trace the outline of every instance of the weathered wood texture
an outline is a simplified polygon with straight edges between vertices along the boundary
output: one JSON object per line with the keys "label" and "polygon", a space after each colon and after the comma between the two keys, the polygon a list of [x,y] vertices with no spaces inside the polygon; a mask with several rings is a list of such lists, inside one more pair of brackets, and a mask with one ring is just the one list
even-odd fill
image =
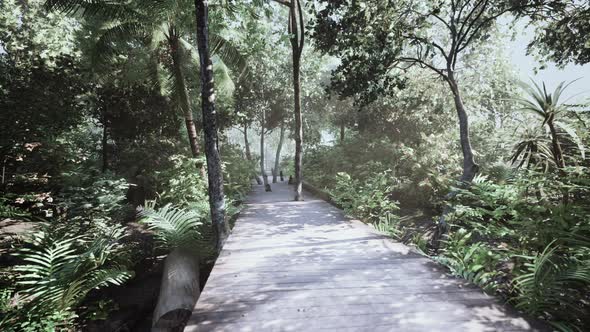
{"label": "weathered wood texture", "polygon": [[279,183],[273,186],[273,193],[266,193],[263,188],[257,186],[249,199],[248,206],[242,213],[215,266],[184,331],[371,331],[545,331],[545,325],[523,316],[463,280],[449,276],[443,267],[412,251],[409,247],[386,238],[360,222],[347,219],[340,210],[306,193],[306,201],[292,202],[292,187]]}
{"label": "weathered wood texture", "polygon": [[197,301],[200,293],[199,279],[198,258],[194,253],[183,249],[177,248],[170,253],[165,260],[161,286],[157,304],[154,312],[153,327],[152,332],[159,331],[167,331],[173,328],[184,325],[191,315],[191,310]]}

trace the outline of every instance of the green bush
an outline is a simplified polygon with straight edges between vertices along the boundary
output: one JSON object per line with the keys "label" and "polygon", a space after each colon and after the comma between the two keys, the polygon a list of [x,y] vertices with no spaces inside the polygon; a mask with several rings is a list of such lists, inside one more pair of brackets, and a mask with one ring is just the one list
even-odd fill
{"label": "green bush", "polygon": [[234,145],[225,145],[221,151],[221,156],[223,161],[224,185],[224,192],[231,200],[240,201],[244,199],[251,189],[252,175],[256,173],[256,161],[249,161],[244,158],[241,147]]}
{"label": "green bush", "polygon": [[[10,296],[9,305],[3,306],[1,323],[2,331],[58,331],[71,329],[81,316],[87,316],[81,306],[90,291],[111,285],[119,285],[133,276],[129,269],[132,265],[129,248],[123,244],[125,229],[121,224],[132,214],[132,209],[126,202],[126,194],[130,185],[125,180],[110,173],[100,173],[95,168],[81,163],[69,168],[55,179],[59,186],[48,192],[20,194],[11,193],[1,199],[3,207],[9,202],[17,202],[28,209],[9,207],[2,209],[2,215],[34,220],[40,228],[16,250],[20,264],[8,271],[15,278],[11,285],[14,291]],[[31,219],[31,212],[46,211],[44,219],[37,218]]]}
{"label": "green bush", "polygon": [[160,244],[169,250],[181,247],[185,248],[198,247],[201,240],[201,233],[198,228],[204,224],[201,222],[202,216],[195,210],[186,210],[178,208],[168,204],[158,209],[155,208],[155,202],[146,202],[145,206],[141,207],[138,216],[139,220],[148,225],[149,229],[155,231],[156,236]]}
{"label": "green bush", "polygon": [[333,189],[336,183],[336,175],[341,172],[350,174],[356,181],[368,181],[377,174],[389,170],[395,175],[395,183],[390,192],[391,196],[405,206],[432,208],[447,194],[449,182],[457,175],[457,169],[444,167],[455,162],[455,156],[444,153],[442,149],[433,149],[433,145],[439,143],[430,137],[425,137],[426,142],[417,149],[405,144],[386,138],[377,138],[353,136],[341,144],[333,146],[316,146],[307,150],[304,159],[304,172],[306,180],[320,188]]}
{"label": "green bush", "polygon": [[513,283],[515,294],[512,300],[518,308],[536,315],[542,315],[551,320],[554,326],[565,331],[571,328],[582,328],[587,322],[581,321],[578,317],[584,317],[589,305],[584,302],[584,295],[580,295],[580,290],[590,290],[590,257],[587,250],[589,243],[583,248],[569,248],[550,243],[543,251],[532,256],[518,256],[524,263]]}
{"label": "green bush", "polygon": [[393,187],[392,180],[393,178],[390,171],[378,173],[372,178],[368,178],[363,181],[352,179],[351,176],[345,173],[338,173],[335,188],[329,191],[330,195],[335,202],[339,205],[349,214],[359,218],[363,221],[370,223],[377,224],[384,221],[394,215],[399,210],[398,203],[390,199],[389,195]]}
{"label": "green bush", "polygon": [[131,214],[132,210],[130,206],[126,204],[126,195],[130,185],[126,180],[111,173],[99,173],[95,170],[91,169],[78,169],[75,171],[64,173],[61,175],[62,188],[57,196],[57,205],[61,210],[61,214],[57,217],[67,219],[69,223],[74,222],[81,225],[83,224],[88,225],[99,222],[106,223],[112,220],[119,222],[126,220]]}
{"label": "green bush", "polygon": [[173,155],[168,158],[171,163],[171,167],[163,170],[156,173],[155,180],[158,185],[156,189],[158,197],[158,203],[162,205],[171,204],[184,208],[190,208],[191,206],[200,202],[208,201],[207,190],[207,178],[203,177],[196,165],[195,158],[190,158],[184,155]]}
{"label": "green bush", "polygon": [[[203,158],[197,161],[193,158],[188,157],[184,155],[172,155],[169,159],[172,166],[156,173],[155,181],[158,185],[156,188],[158,199],[158,203],[162,205],[171,204],[184,208],[194,208],[202,211],[203,202],[208,202],[207,183],[207,177],[202,175],[196,164],[206,164]],[[228,145],[224,147],[222,151],[224,182],[224,192],[230,202],[242,200],[249,192],[251,188],[251,181],[255,166],[253,162],[245,161],[242,156],[242,152],[237,147]]]}
{"label": "green bush", "polygon": [[578,167],[565,169],[562,174],[521,171],[502,181],[494,182],[483,176],[476,179],[470,188],[460,190],[453,203],[453,212],[449,215],[452,226],[439,260],[449,266],[452,271],[485,287],[499,291],[505,295],[521,309],[535,315],[544,317],[561,330],[579,329],[588,324],[584,317],[590,308],[585,300],[585,295],[590,289],[590,203],[590,188],[588,168]]}
{"label": "green bush", "polygon": [[499,279],[504,276],[503,271],[499,270],[500,263],[508,261],[508,256],[505,251],[497,250],[493,250],[489,244],[481,242],[472,242],[472,233],[468,232],[463,228],[459,228],[448,236],[441,256],[436,257],[436,260],[444,264],[449,267],[452,273],[474,283],[489,291],[494,291],[498,288]]}

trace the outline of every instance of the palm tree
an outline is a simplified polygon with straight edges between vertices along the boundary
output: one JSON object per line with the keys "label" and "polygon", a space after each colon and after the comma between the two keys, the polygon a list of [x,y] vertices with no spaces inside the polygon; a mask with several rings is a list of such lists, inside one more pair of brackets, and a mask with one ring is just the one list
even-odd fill
{"label": "palm tree", "polygon": [[82,0],[47,0],[46,5],[49,9],[72,13],[79,12],[87,16],[104,18],[108,24],[101,34],[98,44],[100,49],[107,50],[119,41],[137,40],[145,42],[144,46],[152,53],[165,41],[172,58],[171,75],[174,79],[174,94],[178,99],[178,104],[184,115],[192,153],[195,157],[199,155],[198,135],[192,115],[183,69],[187,63],[194,65],[195,70],[199,71],[202,100],[203,122],[209,186],[208,188],[212,222],[216,236],[217,249],[220,249],[223,239],[229,228],[225,219],[222,170],[217,143],[217,120],[214,107],[213,77],[215,72],[220,76],[224,90],[229,96],[233,91],[233,84],[229,78],[228,70],[221,58],[237,65],[244,63],[235,48],[218,35],[209,36],[207,19],[208,13],[208,3],[201,1],[195,1],[197,17],[196,24],[196,36],[198,50],[183,36],[190,36],[194,26],[192,16],[192,4],[187,0],[166,0],[162,1],[118,3],[104,2],[89,2]]}
{"label": "palm tree", "polygon": [[514,152],[511,157],[511,161],[517,168],[524,167],[528,169],[535,166],[540,166],[545,171],[549,170],[549,165],[554,163],[553,154],[551,148],[551,141],[546,132],[535,127],[536,128],[526,128],[519,142],[515,145]]}
{"label": "palm tree", "polygon": [[[167,51],[170,55],[170,75],[173,79],[171,95],[177,99],[176,103],[184,118],[191,150],[192,156],[197,158],[200,154],[200,146],[198,138],[198,132],[190,105],[189,94],[185,78],[185,69],[188,65],[199,69],[198,51],[189,39],[194,23],[191,13],[192,3],[187,0],[171,0],[150,2],[146,5],[141,3],[111,4],[104,2],[89,3],[82,0],[49,0],[45,3],[49,9],[71,12],[81,11],[84,15],[102,18],[102,28],[98,31],[99,36],[95,48],[95,57],[102,61],[107,60],[110,55],[117,54],[122,51],[116,46],[138,40],[156,58],[163,45],[166,45]],[[230,95],[233,91],[233,83],[228,75],[226,63],[242,67],[244,62],[235,47],[218,35],[214,35],[212,52],[220,56],[213,56],[213,69],[216,75],[221,82],[222,92],[226,95]],[[145,68],[145,73],[154,76],[154,81],[161,80],[161,76],[153,75],[159,63],[152,61],[149,68]]]}
{"label": "palm tree", "polygon": [[[544,82],[541,87],[534,82],[530,85],[523,83],[520,84],[528,95],[527,97],[517,99],[517,102],[522,106],[521,110],[530,112],[542,119],[542,126],[548,129],[551,145],[550,150],[537,135],[532,141],[530,137],[517,144],[515,153],[513,156],[513,162],[520,158],[521,160],[530,159],[533,153],[540,157],[547,156],[549,151],[553,162],[558,169],[562,170],[566,165],[563,143],[569,140],[575,142],[583,158],[584,158],[584,148],[574,129],[559,119],[569,111],[568,106],[560,102],[563,91],[575,81],[569,83],[561,82],[554,91],[553,93],[548,93]],[[525,162],[520,162],[521,167]]]}

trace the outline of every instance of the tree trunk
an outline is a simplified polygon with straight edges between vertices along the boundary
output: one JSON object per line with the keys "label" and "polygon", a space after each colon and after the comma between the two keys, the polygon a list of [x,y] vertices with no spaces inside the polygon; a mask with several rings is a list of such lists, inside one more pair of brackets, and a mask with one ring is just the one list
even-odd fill
{"label": "tree trunk", "polygon": [[200,151],[197,132],[189,102],[189,99],[183,72],[181,67],[182,63],[182,54],[180,49],[178,36],[173,25],[170,25],[168,40],[172,58],[173,66],[173,72],[176,88],[176,92],[178,95],[181,110],[185,119],[185,123],[188,135],[192,156],[196,158],[200,155]]}
{"label": "tree trunk", "polygon": [[345,134],[345,126],[343,122],[340,126],[340,143],[343,144],[344,144]]}
{"label": "tree trunk", "polygon": [[197,40],[200,62],[200,72],[203,127],[205,142],[205,153],[207,161],[209,202],[210,206],[212,223],[216,244],[217,251],[221,250],[221,248],[229,231],[229,226],[225,220],[225,203],[223,191],[223,177],[219,152],[217,146],[217,117],[214,103],[215,99],[213,69],[212,62],[210,56],[208,36],[208,0],[195,0],[197,28]]}
{"label": "tree trunk", "polygon": [[[469,185],[479,171],[479,166],[475,162],[470,140],[468,116],[465,109],[457,82],[454,76],[454,73],[450,66],[448,66],[448,75],[447,79],[454,97],[455,106],[459,121],[460,139],[463,157],[463,169],[461,179],[462,185]],[[436,251],[439,249],[442,237],[448,230],[448,224],[446,221],[446,216],[454,210],[449,204],[444,209],[442,214],[439,219],[438,223],[431,240],[430,246]],[[451,200],[457,195],[457,191],[454,190],[446,195],[445,200]]]}
{"label": "tree trunk", "polygon": [[265,150],[264,152],[265,144],[265,134],[264,130],[265,130],[264,126],[265,120],[265,111],[263,108],[262,115],[261,126],[260,147],[260,171],[265,187],[268,185],[268,179],[266,175],[265,168]]}
{"label": "tree trunk", "polygon": [[[565,177],[566,175],[564,168],[565,168],[565,162],[561,145],[559,141],[558,134],[556,129],[552,118],[546,123],[549,127],[551,133],[552,139],[552,143],[554,158],[560,176]],[[562,191],[562,203],[567,206],[569,202],[569,192],[567,188],[563,188]]]}
{"label": "tree trunk", "polygon": [[[252,157],[249,143],[247,129],[248,129],[247,125],[244,125],[244,138],[245,150],[246,158],[248,161],[252,161]],[[263,183],[262,181],[254,171],[252,175],[253,176],[255,180],[258,185],[262,185]]]}
{"label": "tree trunk", "polygon": [[252,159],[249,143],[247,129],[248,129],[247,125],[244,125],[244,132],[243,130],[244,136],[245,152],[245,156],[248,161],[251,161]]}
{"label": "tree trunk", "polygon": [[281,151],[284,139],[285,128],[284,123],[282,123],[280,129],[280,135],[275,158],[275,162],[273,178],[273,183],[277,183],[277,179],[279,171],[280,165],[280,159]]}
{"label": "tree trunk", "polygon": [[294,110],[295,124],[295,156],[294,160],[295,182],[295,201],[299,201],[303,200],[302,189],[302,147],[303,141],[302,116],[300,92],[300,69],[301,53],[304,45],[303,16],[300,0],[292,0],[290,10],[290,26],[292,51],[293,65]]}
{"label": "tree trunk", "polygon": [[101,144],[102,146],[102,172],[105,173],[108,169],[108,133],[106,115],[103,115],[103,119],[102,123],[103,127],[102,140]]}
{"label": "tree trunk", "polygon": [[557,167],[561,170],[565,167],[565,162],[563,156],[563,151],[559,142],[558,134],[554,124],[552,120],[546,122],[550,130],[552,138],[552,142],[554,158]]}
{"label": "tree trunk", "polygon": [[468,116],[463,103],[458,85],[454,77],[453,71],[449,71],[448,78],[454,97],[455,106],[459,122],[460,140],[463,157],[463,170],[460,180],[465,183],[470,183],[478,172],[480,167],[475,162],[470,140]]}

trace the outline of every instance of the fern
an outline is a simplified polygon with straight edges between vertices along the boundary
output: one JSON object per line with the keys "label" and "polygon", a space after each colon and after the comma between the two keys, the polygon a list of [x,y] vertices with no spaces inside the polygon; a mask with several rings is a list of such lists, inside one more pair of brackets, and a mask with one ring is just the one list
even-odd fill
{"label": "fern", "polygon": [[445,242],[444,254],[435,258],[437,261],[445,265],[451,270],[452,274],[459,276],[489,291],[495,291],[497,287],[496,280],[502,273],[494,270],[503,258],[499,253],[493,253],[486,244],[479,242],[472,243],[472,233],[468,232],[464,229],[461,229],[450,235]]}
{"label": "fern", "polygon": [[88,235],[75,236],[67,235],[61,238],[53,238],[48,231],[42,231],[33,235],[29,247],[21,249],[18,254],[26,264],[15,267],[20,274],[17,279],[17,284],[23,288],[20,292],[30,305],[32,310],[41,316],[56,312],[68,312],[77,307],[91,290],[111,285],[120,285],[130,278],[133,274],[117,263],[116,257],[119,247],[117,243],[123,236],[123,228],[116,228],[109,234],[103,234],[93,241]]}
{"label": "fern", "polygon": [[586,289],[590,286],[590,261],[577,259],[573,256],[567,256],[559,251],[560,247],[553,241],[540,254],[533,256],[516,256],[526,260],[524,273],[514,279],[513,284],[515,290],[518,295],[513,299],[517,308],[521,309],[534,314],[547,316],[552,320],[557,321],[555,327],[563,326],[562,330],[567,330],[567,326],[571,326],[571,322],[575,321],[575,317],[584,317],[584,313],[578,296],[581,290]]}
{"label": "fern", "polygon": [[138,216],[143,223],[147,224],[149,229],[154,231],[158,240],[164,247],[169,248],[185,247],[188,248],[197,246],[199,242],[200,234],[197,229],[202,223],[200,221],[201,215],[194,210],[186,210],[178,208],[168,204],[159,209],[155,210],[155,202],[146,202],[145,206],[139,211]]}
{"label": "fern", "polygon": [[6,204],[6,200],[2,199],[0,199],[0,219],[8,218],[15,219],[23,219],[27,220],[31,217],[30,213],[19,208]]}

